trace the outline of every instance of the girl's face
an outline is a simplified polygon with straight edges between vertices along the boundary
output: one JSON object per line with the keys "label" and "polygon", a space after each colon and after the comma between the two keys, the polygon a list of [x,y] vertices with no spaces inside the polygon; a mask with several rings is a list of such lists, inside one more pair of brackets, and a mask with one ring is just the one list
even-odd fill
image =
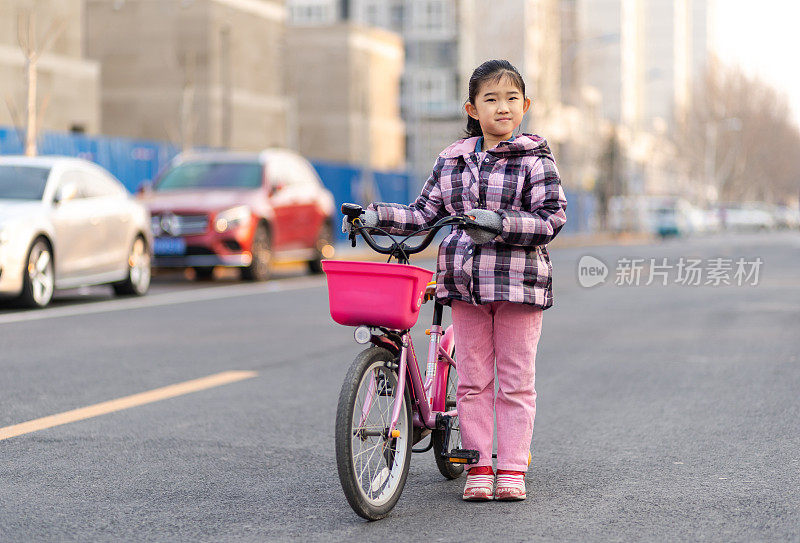
{"label": "girl's face", "polygon": [[526,98],[518,87],[514,85],[508,77],[502,77],[497,81],[487,81],[480,85],[474,103],[468,102],[465,106],[467,113],[478,121],[485,136],[504,140],[510,138],[514,131],[521,123],[524,115],[530,107],[530,99]]}

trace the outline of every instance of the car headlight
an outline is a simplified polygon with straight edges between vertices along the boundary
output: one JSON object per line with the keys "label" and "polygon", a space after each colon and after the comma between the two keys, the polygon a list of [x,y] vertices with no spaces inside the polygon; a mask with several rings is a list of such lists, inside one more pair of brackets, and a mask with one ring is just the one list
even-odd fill
{"label": "car headlight", "polygon": [[220,212],[218,213],[214,222],[214,227],[216,231],[220,233],[249,225],[251,218],[251,212],[249,206],[238,206]]}

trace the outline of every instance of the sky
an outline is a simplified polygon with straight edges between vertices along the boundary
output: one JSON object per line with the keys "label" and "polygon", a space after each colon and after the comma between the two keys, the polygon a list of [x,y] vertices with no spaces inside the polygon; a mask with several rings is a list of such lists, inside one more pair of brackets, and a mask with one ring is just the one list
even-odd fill
{"label": "sky", "polygon": [[721,59],[729,63],[739,64],[747,73],[757,75],[788,96],[793,111],[795,123],[800,127],[800,63],[797,58],[800,51],[800,2],[789,0],[716,0],[716,49]]}

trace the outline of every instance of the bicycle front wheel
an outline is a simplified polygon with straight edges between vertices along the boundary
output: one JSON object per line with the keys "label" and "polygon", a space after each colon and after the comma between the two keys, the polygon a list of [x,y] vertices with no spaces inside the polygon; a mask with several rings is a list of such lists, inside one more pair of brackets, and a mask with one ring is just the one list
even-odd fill
{"label": "bicycle front wheel", "polygon": [[407,386],[403,396],[399,418],[395,428],[400,434],[393,438],[387,435],[390,423],[398,381],[394,355],[384,348],[371,347],[361,352],[356,358],[347,374],[340,393],[336,421],[336,455],[339,478],[348,503],[359,516],[369,520],[375,520],[385,517],[396,504],[402,492],[409,470],[412,442],[412,422],[409,392]]}

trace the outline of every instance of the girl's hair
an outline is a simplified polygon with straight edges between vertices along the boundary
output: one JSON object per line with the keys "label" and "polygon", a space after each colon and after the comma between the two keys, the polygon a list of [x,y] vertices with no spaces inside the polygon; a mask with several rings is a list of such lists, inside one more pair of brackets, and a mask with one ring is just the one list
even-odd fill
{"label": "girl's hair", "polygon": [[[524,97],[525,94],[525,84],[523,79],[519,72],[511,63],[506,60],[490,60],[485,62],[475,69],[469,81],[469,96],[468,101],[474,105],[481,84],[488,82],[498,82],[504,77],[508,77],[512,84],[519,88]],[[468,116],[466,131],[466,137],[482,136],[483,134],[478,120]]]}

